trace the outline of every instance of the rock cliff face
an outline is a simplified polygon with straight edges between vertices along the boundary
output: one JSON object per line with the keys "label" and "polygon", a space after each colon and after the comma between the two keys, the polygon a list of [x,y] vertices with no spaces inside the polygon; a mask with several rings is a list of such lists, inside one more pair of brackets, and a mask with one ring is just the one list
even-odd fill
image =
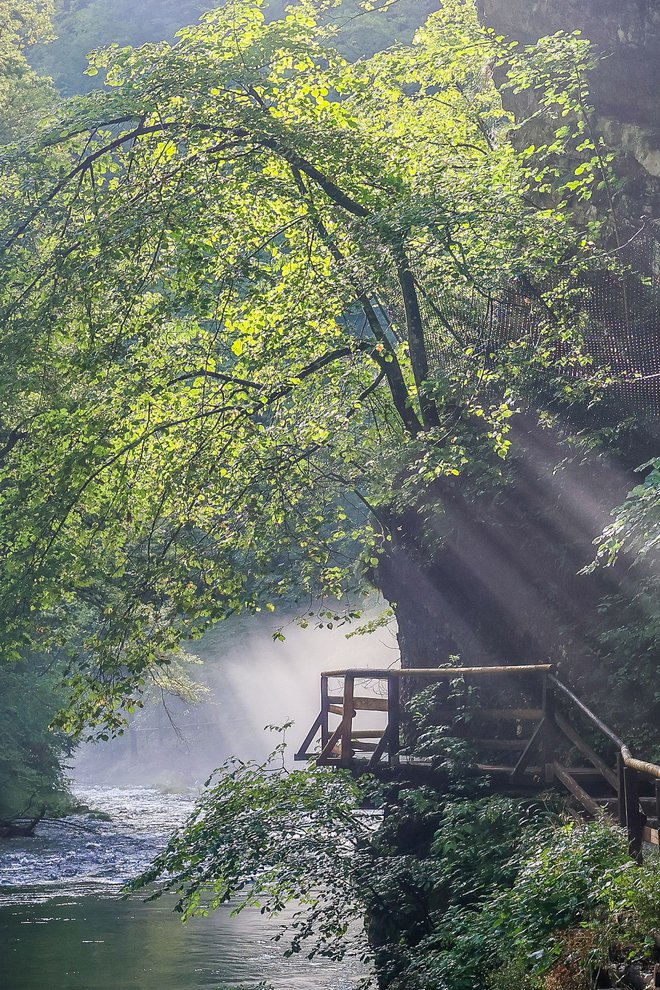
{"label": "rock cliff face", "polygon": [[[610,513],[638,479],[632,469],[654,455],[658,448],[660,347],[660,289],[632,278],[624,284],[604,273],[597,304],[588,310],[594,342],[612,347],[605,357],[615,371],[640,374],[638,392],[620,392],[620,405],[568,414],[562,432],[539,427],[533,415],[518,417],[512,426],[508,486],[491,494],[438,483],[425,505],[411,505],[409,511],[389,523],[394,536],[390,555],[382,557],[377,577],[387,599],[396,603],[403,666],[429,666],[457,653],[467,665],[516,661],[560,661],[563,675],[575,681],[594,679],[591,690],[598,691],[610,647],[601,639],[606,621],[600,605],[620,595],[626,617],[637,600],[636,578],[625,561],[587,577],[581,569],[594,558],[592,541],[610,521]],[[580,30],[603,55],[590,81],[596,129],[620,155],[616,167],[625,183],[616,197],[616,238],[622,231],[634,249],[620,255],[624,263],[657,281],[660,274],[660,0],[477,0],[483,22],[499,33],[529,45],[554,32]],[[582,452],[566,443],[566,431],[607,430],[619,416],[626,417],[639,408],[636,429],[607,451]],[[533,109],[526,97],[505,93],[520,120]],[[529,143],[530,134],[523,128],[520,140]],[[611,663],[620,662],[614,646]]]}
{"label": "rock cliff face", "polygon": [[660,217],[660,0],[477,0],[483,21],[501,33],[525,43],[533,43],[540,37],[562,30],[580,30],[605,56],[594,72],[592,80],[592,96],[598,117],[596,123],[608,143],[624,153],[623,172],[627,180],[625,211],[633,222],[641,215]]}

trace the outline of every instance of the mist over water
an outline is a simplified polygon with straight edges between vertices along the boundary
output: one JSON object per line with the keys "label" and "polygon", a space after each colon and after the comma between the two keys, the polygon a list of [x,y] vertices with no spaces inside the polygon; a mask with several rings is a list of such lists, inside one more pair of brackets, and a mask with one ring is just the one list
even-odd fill
{"label": "mist over water", "polygon": [[0,990],[232,990],[262,987],[262,981],[274,990],[356,990],[365,969],[354,957],[338,964],[321,958],[310,961],[303,954],[285,958],[286,941],[273,941],[295,906],[277,919],[265,919],[256,908],[231,917],[233,905],[224,905],[209,916],[183,925],[174,908],[176,897],[169,895],[146,904],[142,895],[122,900],[121,886],[144,868],[164,845],[173,828],[183,822],[192,808],[194,794],[165,794],[155,788],[98,786],[75,788],[78,798],[111,816],[107,822],[81,814],[60,822],[41,822],[35,838],[0,843]]}
{"label": "mist over water", "polygon": [[[394,627],[383,628],[370,635],[345,638],[354,626],[315,629],[313,618],[304,630],[292,618],[272,614],[238,617],[217,626],[189,648],[204,664],[191,666],[190,673],[208,692],[199,703],[190,703],[169,695],[152,697],[138,715],[131,720],[126,736],[103,743],[82,745],[71,768],[75,782],[87,784],[158,786],[175,790],[198,786],[229,756],[259,760],[266,757],[280,737],[264,730],[265,726],[293,720],[295,725],[288,731],[289,757],[298,748],[319,710],[320,673],[324,670],[352,667],[388,667],[398,664],[399,655]],[[284,623],[285,642],[273,641],[273,632]],[[382,603],[374,605],[369,614],[376,615],[384,608]]]}
{"label": "mist over water", "polygon": [[263,726],[296,720],[289,734],[291,758],[319,711],[320,671],[354,666],[389,667],[399,662],[395,636],[389,628],[347,640],[344,633],[351,628],[302,629],[291,620],[285,623],[285,642],[273,642],[273,632],[284,620],[269,615],[233,619],[209,632],[193,649],[204,663],[190,667],[195,680],[208,691],[199,705],[158,694],[133,718],[125,737],[81,747],[71,771],[74,793],[83,804],[109,815],[101,821],[83,811],[63,822],[42,822],[34,839],[14,840],[0,848],[0,959],[0,990],[159,990],[232,990],[266,984],[277,990],[354,990],[366,970],[355,958],[337,964],[325,959],[285,958],[286,942],[273,942],[283,919],[270,922],[253,909],[231,920],[231,905],[182,927],[171,896],[146,904],[139,898],[121,900],[122,885],[145,868],[191,811],[199,788],[208,774],[232,754],[246,760],[264,758],[278,740]]}

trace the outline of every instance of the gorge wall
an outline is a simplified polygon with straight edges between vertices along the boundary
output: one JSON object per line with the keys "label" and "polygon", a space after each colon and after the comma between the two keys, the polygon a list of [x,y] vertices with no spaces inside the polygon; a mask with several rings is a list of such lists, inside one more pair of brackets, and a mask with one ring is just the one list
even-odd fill
{"label": "gorge wall", "polygon": [[596,126],[610,146],[623,151],[622,170],[625,183],[621,207],[633,224],[643,216],[657,219],[660,214],[660,4],[655,0],[477,0],[483,21],[499,33],[516,39],[525,44],[533,43],[540,37],[560,31],[580,30],[603,56],[593,74],[591,82],[592,96],[597,115]]}
{"label": "gorge wall", "polygon": [[[609,648],[602,644],[605,621],[601,604],[623,595],[627,602],[636,600],[637,587],[625,564],[587,576],[580,571],[594,558],[593,540],[611,520],[610,513],[638,480],[634,468],[655,454],[659,437],[656,399],[641,414],[635,406],[621,402],[623,416],[636,422],[610,449],[600,448],[586,453],[565,440],[573,430],[568,420],[558,433],[539,429],[532,416],[519,418],[514,428],[509,481],[501,491],[476,497],[460,488],[429,493],[428,503],[393,521],[392,553],[380,563],[378,581],[387,599],[396,604],[403,666],[432,666],[456,653],[467,665],[524,660],[528,662],[556,661],[570,682],[600,677]],[[656,0],[478,0],[483,23],[526,45],[554,32],[580,30],[603,55],[591,79],[596,129],[621,156],[616,164],[621,180],[616,211],[632,231],[649,228],[642,241],[651,273],[657,277],[658,251],[652,240],[660,241],[660,3]],[[657,296],[652,297],[648,320],[636,327],[643,349],[659,353]],[[618,318],[614,295],[603,304],[615,324]],[[512,105],[521,119],[530,107]],[[579,429],[599,425],[584,421]]]}

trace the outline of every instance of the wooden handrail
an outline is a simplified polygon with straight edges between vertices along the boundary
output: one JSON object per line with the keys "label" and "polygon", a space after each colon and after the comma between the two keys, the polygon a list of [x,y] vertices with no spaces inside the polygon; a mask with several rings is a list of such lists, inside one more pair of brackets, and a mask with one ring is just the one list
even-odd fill
{"label": "wooden handrail", "polygon": [[548,680],[566,697],[602,732],[614,743],[621,755],[624,766],[636,771],[660,780],[660,766],[652,763],[634,758],[628,746],[565,685],[550,673]]}
{"label": "wooden handrail", "polygon": [[470,667],[412,668],[375,669],[363,668],[324,671],[321,676],[326,677],[344,677],[348,676],[358,679],[384,679],[388,677],[428,677],[432,679],[440,679],[470,675],[490,675],[532,673],[538,673],[547,674],[554,669],[554,664],[529,664],[525,665],[514,665]]}
{"label": "wooden handrail", "polygon": [[554,676],[551,673],[548,678],[551,684],[563,694],[602,732],[620,749],[625,747],[623,741],[565,685]]}

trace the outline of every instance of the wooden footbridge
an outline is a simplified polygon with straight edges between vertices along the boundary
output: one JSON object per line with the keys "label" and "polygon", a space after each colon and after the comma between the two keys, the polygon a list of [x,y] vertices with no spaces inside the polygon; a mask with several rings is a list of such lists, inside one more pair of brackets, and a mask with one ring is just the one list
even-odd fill
{"label": "wooden footbridge", "polygon": [[[433,760],[410,755],[405,746],[412,733],[405,702],[425,687],[436,685],[435,722],[448,727],[447,735],[463,737],[470,745],[478,770],[489,778],[493,792],[515,794],[538,793],[554,785],[570,795],[583,814],[614,817],[627,830],[632,856],[641,860],[643,842],[660,845],[660,766],[635,758],[626,744],[557,677],[551,664],[509,666],[339,670],[321,674],[321,709],[295,758],[396,779],[433,780]],[[309,752],[318,736],[320,740],[314,752]]]}

